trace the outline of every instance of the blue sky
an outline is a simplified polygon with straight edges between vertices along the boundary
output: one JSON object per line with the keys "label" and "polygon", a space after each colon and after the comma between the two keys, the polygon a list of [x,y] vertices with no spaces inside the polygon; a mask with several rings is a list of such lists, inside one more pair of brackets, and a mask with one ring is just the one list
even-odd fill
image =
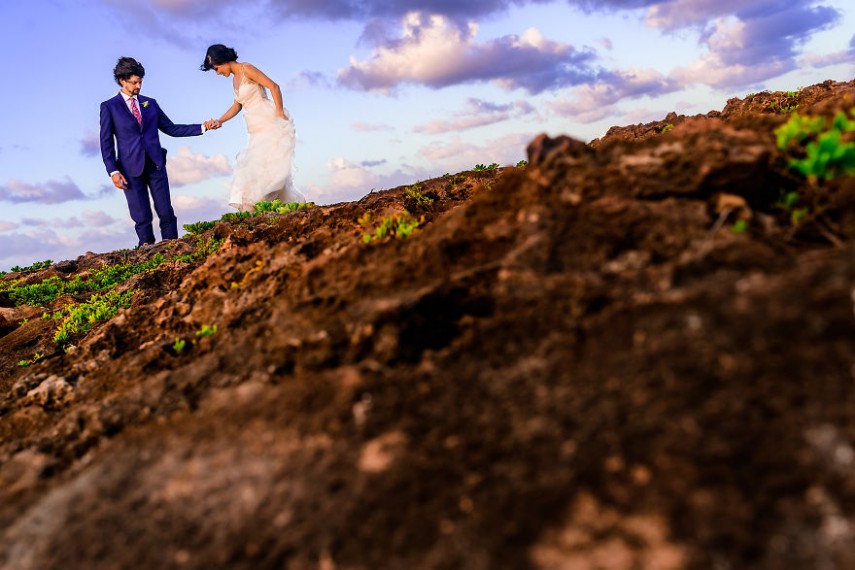
{"label": "blue sky", "polygon": [[[134,56],[147,68],[142,94],[155,98],[175,123],[193,123],[220,116],[233,101],[229,80],[198,70],[208,45],[224,42],[279,83],[298,129],[296,184],[310,199],[323,204],[354,200],[368,192],[471,168],[478,163],[512,164],[525,157],[525,146],[537,133],[565,134],[587,141],[603,135],[608,127],[662,119],[670,110],[689,115],[722,109],[728,98],[762,90],[792,89],[830,79],[848,82],[855,74],[855,8],[850,0],[469,0],[245,0],[6,0],[0,15],[0,51],[5,55],[0,107],[0,270],[45,259],[72,259],[88,251],[99,252],[134,246],[136,238],[123,196],[109,182],[98,149],[99,104],[119,91],[111,72],[119,56]],[[228,211],[226,187],[236,154],[247,142],[241,116],[203,137],[175,139],[162,135],[179,224],[214,219]]]}

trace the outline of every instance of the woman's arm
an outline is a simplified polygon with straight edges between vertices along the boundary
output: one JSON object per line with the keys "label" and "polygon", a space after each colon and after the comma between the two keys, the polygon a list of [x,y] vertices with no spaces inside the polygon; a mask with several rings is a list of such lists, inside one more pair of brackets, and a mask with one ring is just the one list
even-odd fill
{"label": "woman's arm", "polygon": [[269,90],[273,98],[277,116],[287,120],[288,118],[284,110],[283,98],[281,90],[278,84],[271,79],[259,69],[248,63],[243,63],[243,69],[244,75],[253,81],[261,85]]}
{"label": "woman's arm", "polygon": [[242,110],[242,106],[239,102],[234,102],[230,108],[218,119],[219,123],[224,123],[232,118],[238,114]]}

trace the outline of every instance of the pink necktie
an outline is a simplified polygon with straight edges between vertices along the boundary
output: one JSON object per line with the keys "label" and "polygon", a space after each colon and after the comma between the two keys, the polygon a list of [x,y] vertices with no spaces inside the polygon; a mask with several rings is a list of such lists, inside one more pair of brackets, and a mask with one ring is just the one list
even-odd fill
{"label": "pink necktie", "polygon": [[131,109],[133,114],[140,126],[142,126],[142,118],[140,112],[136,103],[136,98],[130,98],[131,105]]}

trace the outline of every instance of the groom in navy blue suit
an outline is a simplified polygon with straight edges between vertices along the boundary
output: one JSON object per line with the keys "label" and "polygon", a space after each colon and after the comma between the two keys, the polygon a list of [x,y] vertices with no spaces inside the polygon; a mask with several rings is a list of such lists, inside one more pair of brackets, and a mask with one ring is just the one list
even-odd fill
{"label": "groom in navy blue suit", "polygon": [[142,65],[131,57],[121,57],[114,70],[114,78],[122,88],[118,95],[100,104],[100,142],[103,161],[115,187],[124,190],[131,217],[134,222],[140,245],[155,243],[155,238],[152,226],[153,217],[149,197],[149,189],[158,218],[162,239],[177,239],[177,221],[171,202],[166,166],[166,151],[160,144],[158,130],[174,137],[185,137],[202,135],[208,128],[219,128],[215,121],[208,121],[203,124],[174,124],[160,108],[155,99],[139,96],[145,71]]}

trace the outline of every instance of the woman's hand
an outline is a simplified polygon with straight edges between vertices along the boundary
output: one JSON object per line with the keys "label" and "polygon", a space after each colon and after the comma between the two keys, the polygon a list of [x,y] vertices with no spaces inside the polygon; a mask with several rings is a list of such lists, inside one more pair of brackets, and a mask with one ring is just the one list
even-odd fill
{"label": "woman's hand", "polygon": [[289,116],[283,111],[277,111],[276,116],[282,119],[287,121],[289,120]]}

